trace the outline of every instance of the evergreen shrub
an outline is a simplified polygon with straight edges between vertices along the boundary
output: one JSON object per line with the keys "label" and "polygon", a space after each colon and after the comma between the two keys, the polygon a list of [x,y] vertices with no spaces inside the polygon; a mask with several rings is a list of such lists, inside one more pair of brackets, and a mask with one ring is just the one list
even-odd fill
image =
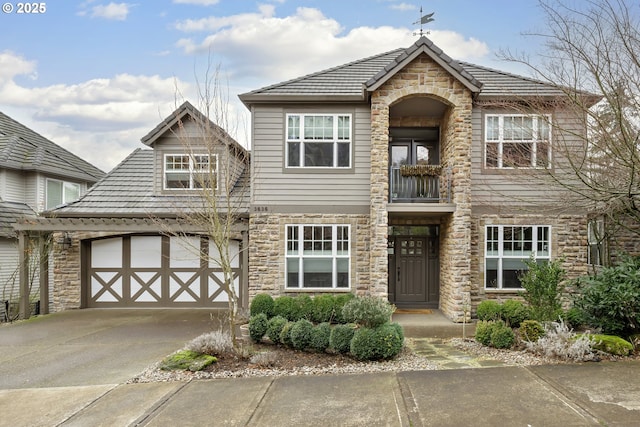
{"label": "evergreen shrub", "polygon": [[540,337],[544,336],[545,332],[543,325],[539,322],[535,320],[526,320],[521,323],[519,330],[520,336],[522,340],[529,342],[536,342]]}
{"label": "evergreen shrub", "polygon": [[263,313],[269,318],[273,316],[274,312],[274,301],[271,295],[262,293],[255,296],[251,302],[250,307],[250,317],[258,314]]}
{"label": "evergreen shrub", "polygon": [[290,296],[284,295],[277,297],[274,301],[274,310],[273,312],[274,316],[281,316],[292,322],[299,320],[300,316],[299,310],[299,306],[294,298]]}
{"label": "evergreen shrub", "polygon": [[315,350],[319,352],[324,352],[329,347],[329,343],[331,331],[332,328],[328,322],[323,322],[313,327],[312,333],[311,334],[310,347]]}
{"label": "evergreen shrub", "polygon": [[490,346],[500,349],[506,349],[510,348],[513,344],[515,340],[515,336],[512,328],[507,325],[502,321],[498,321],[493,325],[491,333]]}
{"label": "evergreen shrub", "polygon": [[306,319],[301,319],[296,322],[292,326],[290,332],[292,347],[299,350],[303,350],[309,347],[311,343],[312,332],[314,327],[310,321]]}
{"label": "evergreen shrub", "polygon": [[336,299],[333,295],[329,294],[325,294],[314,297],[313,302],[312,321],[316,323],[331,322],[334,320],[335,315],[336,303]]}
{"label": "evergreen shrub", "polygon": [[351,293],[347,293],[345,294],[340,294],[336,296],[334,301],[335,305],[334,310],[334,322],[340,324],[345,324],[350,322],[345,320],[342,313],[344,305],[351,300],[355,298],[355,295]]}
{"label": "evergreen shrub", "polygon": [[527,307],[520,301],[516,300],[507,300],[502,303],[501,310],[501,316],[504,321],[512,328],[518,328],[523,321],[529,317],[529,311]]}
{"label": "evergreen shrub", "polygon": [[284,327],[287,323],[287,319],[281,316],[273,316],[268,322],[266,334],[269,339],[275,344],[280,343],[280,335]]}
{"label": "evergreen shrub", "polygon": [[501,305],[497,301],[491,300],[484,300],[478,305],[477,310],[477,316],[480,321],[485,321],[500,320],[502,317],[502,309]]}
{"label": "evergreen shrub", "polygon": [[389,303],[386,299],[370,296],[354,298],[347,302],[342,309],[343,319],[350,323],[354,323],[369,328],[374,328],[389,322],[394,311],[395,307]]}
{"label": "evergreen shrub", "polygon": [[330,348],[339,353],[348,353],[350,350],[351,341],[354,335],[355,331],[355,325],[351,324],[339,324],[332,328],[330,335],[329,342]]}
{"label": "evergreen shrub", "polygon": [[261,313],[253,316],[249,319],[249,334],[251,339],[256,343],[261,341],[262,337],[266,334],[268,323],[267,315],[265,313]]}
{"label": "evergreen shrub", "polygon": [[282,329],[280,335],[280,343],[288,347],[292,347],[293,345],[291,339],[291,330],[293,326],[296,323],[292,322],[287,322]]}

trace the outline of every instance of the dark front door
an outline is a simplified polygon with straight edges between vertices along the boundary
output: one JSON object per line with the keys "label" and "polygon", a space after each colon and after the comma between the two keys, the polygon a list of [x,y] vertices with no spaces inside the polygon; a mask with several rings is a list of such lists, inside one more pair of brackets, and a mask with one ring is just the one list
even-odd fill
{"label": "dark front door", "polygon": [[438,290],[439,276],[438,241],[437,237],[397,236],[393,245],[395,253],[394,262],[389,265],[395,264],[394,280],[395,284],[394,301],[398,306],[438,307],[439,288]]}

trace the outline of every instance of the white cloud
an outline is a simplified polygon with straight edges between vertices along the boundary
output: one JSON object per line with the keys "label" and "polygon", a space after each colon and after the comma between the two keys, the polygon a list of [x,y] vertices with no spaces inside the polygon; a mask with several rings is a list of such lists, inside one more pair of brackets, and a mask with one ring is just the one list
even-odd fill
{"label": "white cloud", "polygon": [[126,19],[130,11],[131,4],[123,3],[116,3],[112,2],[106,5],[97,5],[92,8],[91,17],[97,17],[106,19],[111,20],[118,20],[122,21]]}
{"label": "white cloud", "polygon": [[409,11],[418,10],[417,6],[411,4],[405,3],[395,3],[390,6],[391,9],[402,11]]}
{"label": "white cloud", "polygon": [[15,76],[22,75],[37,75],[36,70],[36,61],[30,61],[19,55],[9,50],[4,51],[0,52],[0,84],[11,81]]}
{"label": "white cloud", "polygon": [[214,5],[219,3],[219,0],[173,0],[173,3],[178,4],[189,4],[194,5],[209,6]]}

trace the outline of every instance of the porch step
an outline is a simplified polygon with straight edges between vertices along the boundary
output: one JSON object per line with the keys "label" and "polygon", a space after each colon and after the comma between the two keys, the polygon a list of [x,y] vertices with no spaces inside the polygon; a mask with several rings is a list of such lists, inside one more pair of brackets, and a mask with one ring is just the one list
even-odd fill
{"label": "porch step", "polygon": [[395,313],[392,318],[393,321],[399,323],[403,328],[405,337],[410,338],[463,338],[463,334],[467,337],[472,337],[475,333],[475,323],[471,323],[464,325],[461,323],[455,323],[442,314],[442,312],[434,309],[429,313]]}

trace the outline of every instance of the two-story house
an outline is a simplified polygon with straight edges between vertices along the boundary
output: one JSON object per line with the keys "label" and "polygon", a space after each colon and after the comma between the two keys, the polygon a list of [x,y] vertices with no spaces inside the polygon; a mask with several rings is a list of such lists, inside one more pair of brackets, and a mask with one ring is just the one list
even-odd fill
{"label": "two-story house", "polygon": [[561,257],[572,275],[586,272],[586,212],[565,210],[557,216],[547,187],[539,182],[546,168],[559,167],[562,160],[554,157],[553,141],[561,136],[565,142],[585,130],[553,101],[565,95],[554,86],[500,71],[454,60],[423,36],[414,45],[367,58],[239,95],[252,115],[252,155],[255,183],[251,193],[249,295],[265,292],[275,294],[351,292],[384,296],[399,307],[437,307],[450,318],[461,322],[464,312],[486,298],[515,298],[520,287],[519,275],[532,253],[539,261]]}
{"label": "two-story house", "polygon": [[[104,176],[104,172],[6,115],[0,111],[0,302],[13,301],[18,297],[17,279],[19,262],[17,237],[12,225],[20,219],[26,217],[35,218],[36,214],[76,200],[100,179]],[[36,281],[38,276],[34,273],[30,281]],[[37,285],[32,288],[37,291]]]}

